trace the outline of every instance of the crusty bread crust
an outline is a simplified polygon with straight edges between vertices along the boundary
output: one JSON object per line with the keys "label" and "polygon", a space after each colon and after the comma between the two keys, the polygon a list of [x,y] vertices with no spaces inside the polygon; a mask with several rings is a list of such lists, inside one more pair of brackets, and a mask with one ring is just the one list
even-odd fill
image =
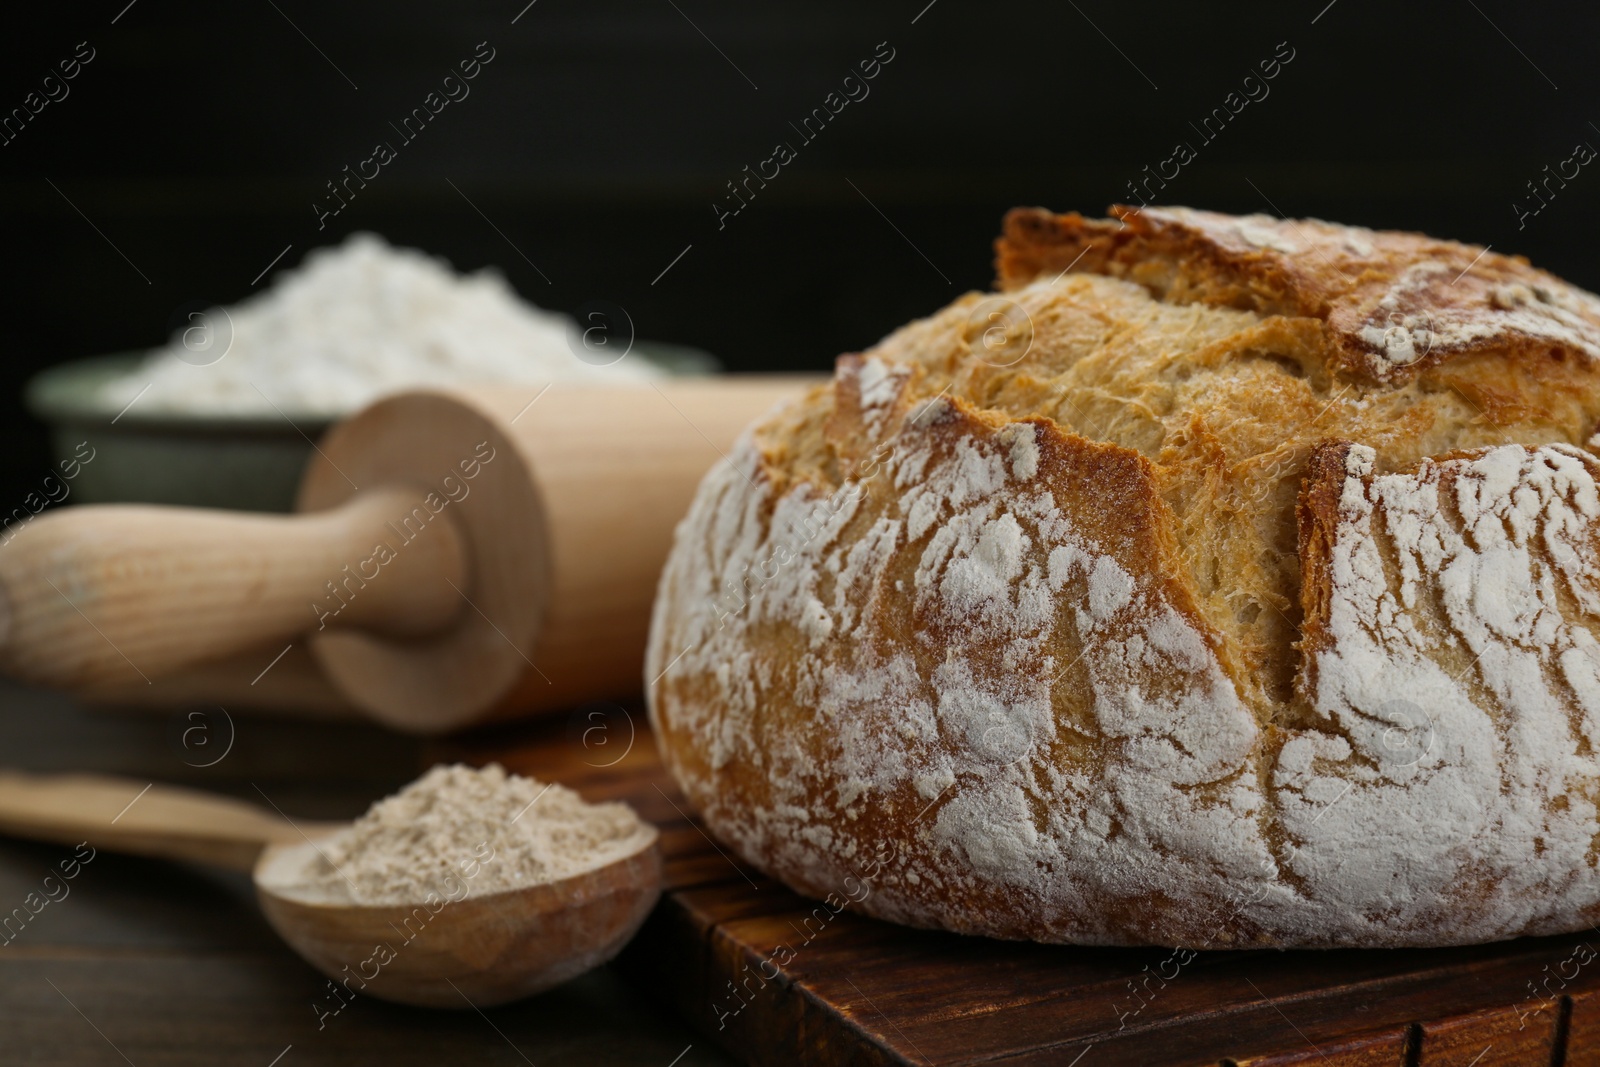
{"label": "crusty bread crust", "polygon": [[1184,208],[1111,208],[1116,222],[1021,208],[1009,212],[995,250],[1001,289],[1019,288],[1041,275],[1070,269],[1129,278],[1172,303],[1194,302],[1323,320],[1338,372],[1386,381],[1469,351],[1492,351],[1505,360],[1532,360],[1546,356],[1552,347],[1592,359],[1600,354],[1600,300],[1517,257],[1420,234],[1369,230],[1311,220],[1279,220],[1264,216],[1237,217]]}
{"label": "crusty bread crust", "polygon": [[1582,928],[1600,917],[1600,463],[1584,447],[1600,413],[1600,302],[1518,260],[1409,234],[1148,208],[1114,222],[1013,211],[998,247],[1003,296],[972,294],[839,363],[834,382],[760,421],[704,482],[660,582],[646,673],[653,719],[665,761],[710,829],[746,859],[805,894],[848,893],[869,914],[916,925],[1049,942],[1207,946],[1445,945]]}

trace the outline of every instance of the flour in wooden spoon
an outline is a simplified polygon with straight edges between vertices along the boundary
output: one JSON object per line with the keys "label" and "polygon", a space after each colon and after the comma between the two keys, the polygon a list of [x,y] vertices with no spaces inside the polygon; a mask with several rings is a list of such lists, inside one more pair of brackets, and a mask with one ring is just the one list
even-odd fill
{"label": "flour in wooden spoon", "polygon": [[361,904],[413,903],[432,895],[457,899],[545,884],[584,873],[640,851],[653,841],[657,832],[623,803],[588,804],[571,789],[508,773],[499,764],[476,769],[462,765],[438,766],[394,795],[376,803],[351,826],[307,850],[308,861],[295,871],[273,868],[270,889],[290,895]]}

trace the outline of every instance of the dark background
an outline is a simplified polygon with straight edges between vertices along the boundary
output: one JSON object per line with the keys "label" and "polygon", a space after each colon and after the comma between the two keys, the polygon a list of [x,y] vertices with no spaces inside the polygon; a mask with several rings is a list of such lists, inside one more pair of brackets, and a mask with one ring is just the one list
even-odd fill
{"label": "dark background", "polygon": [[[9,502],[34,488],[47,463],[44,430],[23,412],[17,393],[31,373],[56,361],[162,343],[177,309],[194,301],[235,302],[286,244],[285,268],[312,248],[364,228],[446,257],[461,270],[496,264],[532,302],[566,311],[599,297],[627,307],[642,337],[703,345],[735,370],[815,368],[991,279],[990,244],[1005,208],[1026,203],[1098,213],[1183,138],[1200,152],[1156,202],[1302,215],[1431,232],[1518,252],[1592,290],[1600,287],[1593,247],[1600,177],[1585,170],[1520,231],[1512,201],[1582,140],[1599,146],[1600,7],[1473,0],[1404,3],[1351,0],[1216,5],[966,0],[737,4],[724,0],[549,0],[500,2],[311,4],[304,0],[248,0],[232,5],[116,0],[13,14],[0,43],[0,113],[10,111],[84,40],[97,56],[0,154],[0,223],[4,236],[1,494]],[[389,130],[483,40],[496,51],[464,100],[449,106],[408,146]],[[896,57],[813,143],[801,147],[790,129],[884,40]],[[1286,40],[1296,57],[1210,145],[1200,145],[1190,128]],[[800,157],[720,232],[711,206],[744,165],[764,160],[780,138],[800,147]],[[312,206],[341,167],[367,157],[378,139],[396,144],[400,155],[321,233]]]}

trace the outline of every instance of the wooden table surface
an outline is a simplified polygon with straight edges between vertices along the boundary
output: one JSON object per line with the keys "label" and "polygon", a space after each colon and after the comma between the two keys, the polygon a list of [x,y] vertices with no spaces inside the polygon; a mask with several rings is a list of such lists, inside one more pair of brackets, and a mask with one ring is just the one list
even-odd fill
{"label": "wooden table surface", "polygon": [[2,924],[71,850],[0,839],[0,1064],[231,1065],[502,1063],[620,1063],[678,1067],[740,1060],[763,1067],[793,1064],[1073,1064],[1079,1067],[1492,1067],[1600,1065],[1600,970],[1592,967],[1600,932],[1426,951],[1201,953],[1177,964],[1166,950],[1094,949],[1001,942],[897,927],[802,900],[738,863],[689,819],[636,709],[586,710],[424,743],[358,723],[88,712],[66,699],[0,685],[0,762],[35,770],[91,770],[190,784],[274,804],[293,817],[349,819],[438,760],[502,761],[512,770],[571,785],[591,800],[625,799],[663,829],[666,894],[620,961],[542,996],[484,1013],[407,1009],[360,998],[319,1023],[320,977],[273,938],[243,876],[99,853],[18,931]]}
{"label": "wooden table surface", "polygon": [[[101,852],[18,932],[0,943],[0,1062],[6,1065],[292,1067],[319,1064],[638,1064],[647,1067],[687,1067],[735,1062],[607,967],[536,998],[480,1014],[407,1008],[359,998],[320,1028],[313,1007],[324,980],[278,941],[256,909],[247,877]],[[200,767],[223,751],[230,722],[217,714],[199,717],[89,712],[67,699],[0,682],[0,763],[40,771],[90,770],[178,782],[262,801],[256,786],[293,817],[346,818],[413,777],[444,750],[363,725],[232,716],[233,747],[211,767]],[[0,839],[0,914],[10,914],[72,850]],[[474,739],[475,752],[493,752],[498,739]]]}
{"label": "wooden table surface", "polygon": [[[838,886],[833,904],[801,898],[742,864],[687,816],[687,805],[643,730],[620,708],[612,717],[555,722],[490,739],[457,738],[437,753],[475,763],[498,757],[512,770],[569,784],[591,799],[625,800],[662,829],[665,893],[646,925],[617,960],[622,972],[732,1054],[758,1067],[875,1065],[1140,1067],[1600,1067],[1600,969],[1593,967],[1600,931],[1453,948],[1410,950],[1175,952],[1170,950],[1038,945],[911,929],[866,918],[847,905],[848,885]],[[872,891],[865,875],[855,889]]]}

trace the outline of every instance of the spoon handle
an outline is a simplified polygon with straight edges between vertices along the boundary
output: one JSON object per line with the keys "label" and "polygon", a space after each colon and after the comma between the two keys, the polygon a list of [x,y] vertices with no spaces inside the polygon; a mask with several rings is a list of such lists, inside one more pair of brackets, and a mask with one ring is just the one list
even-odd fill
{"label": "spoon handle", "polygon": [[252,803],[195,790],[134,779],[86,774],[36,774],[0,769],[0,833],[68,845],[83,843],[113,851],[251,871],[260,850],[270,843],[297,841],[328,832],[335,824],[292,821]]}

